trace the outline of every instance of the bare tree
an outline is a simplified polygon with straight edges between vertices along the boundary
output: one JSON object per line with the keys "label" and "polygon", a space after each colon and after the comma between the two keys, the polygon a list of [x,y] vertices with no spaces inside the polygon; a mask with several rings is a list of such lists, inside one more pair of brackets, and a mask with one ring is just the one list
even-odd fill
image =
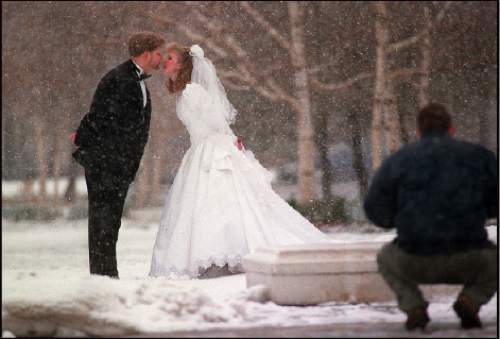
{"label": "bare tree", "polygon": [[351,144],[353,151],[353,166],[358,180],[359,186],[360,197],[363,198],[368,190],[368,174],[364,164],[363,158],[362,145],[361,143],[362,139],[362,134],[361,123],[359,117],[359,113],[352,109],[347,115],[347,119],[351,127],[350,131],[351,137]]}
{"label": "bare tree", "polygon": [[386,90],[386,51],[389,37],[388,36],[388,23],[387,4],[383,1],[378,1],[373,3],[376,18],[375,27],[375,34],[377,43],[376,48],[376,69],[375,86],[373,100],[372,122],[371,133],[372,159],[372,168],[378,168],[382,161],[382,142],[381,138],[383,119],[383,114],[385,99],[387,97]]}
{"label": "bare tree", "polygon": [[[384,123],[387,127],[388,148],[391,153],[399,148],[401,141],[401,132],[400,117],[397,111],[397,107],[393,80],[396,75],[409,75],[421,73],[419,96],[420,105],[427,101],[428,82],[430,70],[430,32],[442,19],[451,2],[447,2],[433,20],[430,19],[429,9],[425,9],[425,27],[415,35],[389,44],[388,11],[386,1],[375,1],[373,5],[375,16],[375,34],[377,43],[376,50],[376,71],[372,121],[372,168],[375,169],[379,167],[382,161],[382,127]],[[394,57],[394,53],[415,44],[421,40],[423,41],[422,46],[423,55],[420,69],[397,70],[390,74],[392,61]]]}
{"label": "bare tree", "polygon": [[148,143],[145,150],[142,158],[139,172],[137,176],[135,187],[134,202],[134,207],[144,207],[149,202],[150,196],[151,191],[152,191],[151,187],[152,159],[153,155],[150,149],[151,145]]}
{"label": "bare tree", "polygon": [[311,202],[314,198],[315,150],[313,125],[312,124],[311,109],[308,77],[306,55],[304,41],[304,9],[303,5],[296,1],[287,2],[290,21],[291,41],[290,55],[294,69],[294,82],[297,100],[298,100],[297,110],[298,116],[298,165],[299,163],[298,175],[299,203]]}
{"label": "bare tree", "polygon": [[333,179],[331,166],[328,154],[328,111],[319,107],[314,111],[315,121],[315,141],[318,151],[320,168],[322,173],[321,187],[322,193],[322,199],[328,201],[332,200],[332,196],[331,187],[333,183]]}
{"label": "bare tree", "polygon": [[422,57],[420,75],[420,83],[418,87],[418,92],[419,106],[423,107],[428,104],[429,100],[429,94],[428,96],[429,86],[429,82],[431,67],[431,48],[432,48],[430,35],[432,27],[432,23],[430,14],[430,10],[426,5],[424,8],[424,22],[426,26],[423,31],[422,39],[420,44],[421,48]]}
{"label": "bare tree", "polygon": [[385,90],[383,104],[384,115],[385,121],[385,125],[388,148],[389,153],[393,153],[400,148],[401,144],[401,132],[400,117],[398,113],[397,96],[396,98],[394,80],[389,77],[386,77],[385,82]]}
{"label": "bare tree", "polygon": [[45,133],[47,129],[45,125],[45,121],[38,116],[36,116],[34,120],[34,128],[35,140],[37,148],[37,152],[36,156],[38,164],[38,173],[39,193],[40,201],[42,202],[46,201],[47,194],[47,190],[46,186],[48,174],[48,153],[47,140],[45,137]]}

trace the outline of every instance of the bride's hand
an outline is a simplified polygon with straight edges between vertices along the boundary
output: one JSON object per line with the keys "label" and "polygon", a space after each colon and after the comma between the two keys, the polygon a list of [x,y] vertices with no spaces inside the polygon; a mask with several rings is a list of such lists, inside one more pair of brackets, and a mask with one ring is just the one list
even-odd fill
{"label": "bride's hand", "polygon": [[244,150],[244,146],[241,138],[239,137],[237,137],[236,141],[235,139],[235,144],[237,148],[241,151],[242,151]]}

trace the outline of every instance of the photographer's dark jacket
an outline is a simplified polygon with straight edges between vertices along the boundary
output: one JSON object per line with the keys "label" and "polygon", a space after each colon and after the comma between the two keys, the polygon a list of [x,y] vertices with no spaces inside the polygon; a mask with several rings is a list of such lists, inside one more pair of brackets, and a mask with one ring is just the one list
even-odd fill
{"label": "photographer's dark jacket", "polygon": [[441,254],[483,247],[487,241],[485,226],[486,218],[498,217],[498,168],[495,154],[482,146],[453,139],[444,131],[424,135],[416,142],[405,146],[386,160],[374,176],[373,181],[365,200],[364,206],[367,217],[375,224],[384,228],[397,228],[396,243],[407,252],[415,254]]}

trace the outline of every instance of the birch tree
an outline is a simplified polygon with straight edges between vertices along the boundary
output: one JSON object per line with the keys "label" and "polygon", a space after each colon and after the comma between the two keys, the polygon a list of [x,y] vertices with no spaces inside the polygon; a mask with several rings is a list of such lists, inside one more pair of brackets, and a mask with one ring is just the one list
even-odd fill
{"label": "birch tree", "polygon": [[[380,166],[383,156],[382,132],[384,124],[386,126],[388,149],[390,153],[398,149],[401,143],[401,128],[394,90],[394,76],[420,74],[419,94],[419,104],[422,105],[428,102],[428,92],[431,56],[430,55],[430,34],[443,18],[446,11],[452,2],[447,2],[432,21],[430,17],[430,10],[426,8],[424,14],[424,28],[417,34],[395,42],[390,43],[390,34],[388,26],[389,20],[387,2],[383,1],[377,1],[373,3],[375,18],[376,57],[374,98],[373,105],[371,138],[372,148],[372,170],[376,169]],[[414,45],[422,40],[422,53],[421,66],[417,68],[398,70],[391,73],[390,65],[395,57],[394,53]]]}
{"label": "birch tree", "polygon": [[315,169],[315,155],[314,132],[312,123],[311,110],[306,54],[304,42],[304,10],[303,5],[296,1],[287,2],[290,21],[291,41],[290,55],[294,69],[294,81],[296,96],[298,103],[297,107],[298,121],[297,131],[298,133],[298,173],[299,203],[311,202],[315,197],[314,193],[315,185],[314,179]]}
{"label": "birch tree", "polygon": [[386,91],[386,52],[388,41],[388,23],[387,4],[383,1],[378,1],[373,3],[375,14],[376,59],[375,74],[375,83],[373,99],[372,121],[371,130],[372,162],[372,168],[374,169],[379,167],[382,161],[382,140],[381,136],[382,131],[384,104],[387,96]]}
{"label": "birch tree", "polygon": [[418,86],[418,101],[421,108],[429,103],[429,97],[428,93],[429,89],[429,83],[431,64],[431,39],[430,35],[432,26],[432,23],[430,14],[430,10],[426,5],[424,8],[424,23],[426,26],[424,29],[420,45],[421,53],[422,54],[420,74],[420,82]]}

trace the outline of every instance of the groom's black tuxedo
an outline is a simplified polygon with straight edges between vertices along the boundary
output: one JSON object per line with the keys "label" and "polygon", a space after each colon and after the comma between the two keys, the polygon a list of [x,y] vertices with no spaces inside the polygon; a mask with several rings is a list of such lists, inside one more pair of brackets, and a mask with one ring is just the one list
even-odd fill
{"label": "groom's black tuxedo", "polygon": [[150,95],[147,89],[147,103],[144,108],[143,97],[139,79],[138,68],[129,60],[110,71],[101,79],[94,95],[90,110],[83,118],[77,131],[75,143],[78,148],[72,155],[85,169],[89,203],[89,258],[91,274],[97,274],[118,277],[116,258],[116,245],[126,196],[130,183],[135,179],[148,137],[151,114],[151,104]]}
{"label": "groom's black tuxedo", "polygon": [[75,143],[79,147],[73,154],[74,158],[86,169],[104,171],[128,183],[132,182],[137,172],[148,137],[151,113],[151,102],[149,92],[147,92],[147,104],[143,109],[143,97],[139,82],[138,70],[132,61],[130,59],[109,72],[102,78],[94,95],[89,113],[85,115],[77,131]]}

